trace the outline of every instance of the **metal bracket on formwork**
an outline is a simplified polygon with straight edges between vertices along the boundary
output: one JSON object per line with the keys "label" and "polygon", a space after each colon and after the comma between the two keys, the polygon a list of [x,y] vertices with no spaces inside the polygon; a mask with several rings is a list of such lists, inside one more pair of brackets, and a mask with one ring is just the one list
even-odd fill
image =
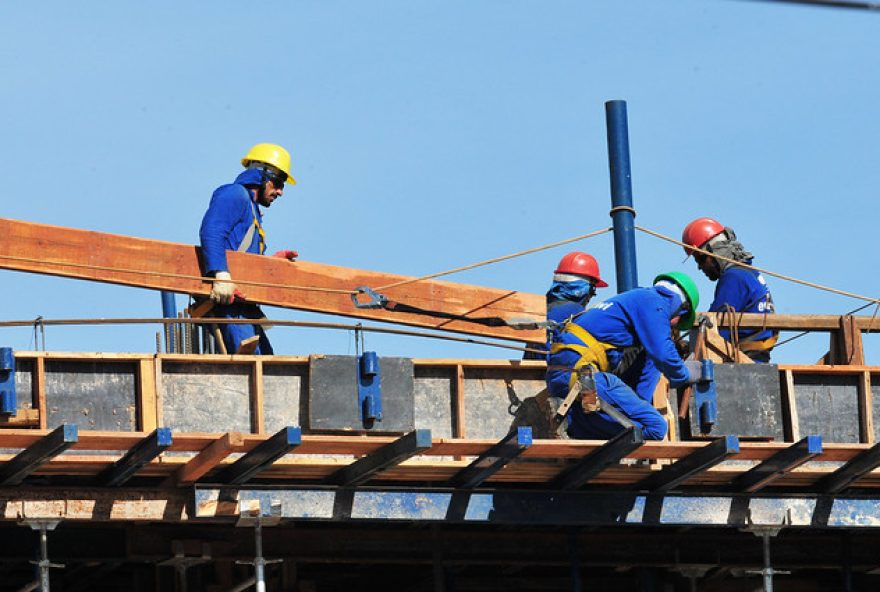
{"label": "metal bracket on formwork", "polygon": [[[387,297],[381,294],[376,292],[367,286],[362,286],[357,288],[356,292],[351,294],[351,299],[356,308],[361,309],[375,309],[384,308],[388,301]],[[362,294],[366,295],[370,300],[363,302],[361,302],[358,297]]]}
{"label": "metal bracket on formwork", "polygon": [[364,429],[371,429],[376,421],[382,421],[381,379],[379,359],[375,351],[367,351],[360,355],[357,360],[358,384],[358,402]]}
{"label": "metal bracket on formwork", "polygon": [[[256,592],[266,592],[265,566],[274,563],[281,563],[283,559],[274,559],[268,560],[263,557],[262,534],[262,526],[275,526],[280,522],[282,507],[280,500],[272,499],[251,500],[253,505],[246,509],[242,508],[236,525],[242,527],[254,526],[255,532],[255,555],[253,561],[237,561],[238,564],[253,565],[255,569],[255,574],[252,581],[255,586]],[[268,502],[268,507],[264,509],[264,502]],[[249,583],[251,579],[241,584]]]}
{"label": "metal bracket on formwork", "polygon": [[778,535],[783,528],[792,524],[791,511],[790,507],[786,509],[781,523],[766,523],[768,524],[755,523],[752,519],[751,508],[746,516],[746,526],[740,529],[744,532],[749,532],[762,538],[763,542],[763,554],[764,566],[762,570],[749,570],[746,573],[763,575],[764,592],[773,592],[773,575],[777,574],[782,575],[789,574],[789,571],[777,570],[773,569],[770,562],[770,548],[769,539]]}
{"label": "metal bracket on formwork", "polygon": [[15,381],[15,359],[13,349],[9,347],[0,347],[0,414],[11,415],[15,415],[17,408],[17,401]]}
{"label": "metal bracket on formwork", "polygon": [[21,524],[29,527],[33,530],[39,531],[40,541],[40,560],[29,562],[39,568],[39,579],[32,584],[25,587],[25,589],[34,590],[38,589],[42,592],[49,592],[50,588],[50,581],[49,572],[50,568],[65,568],[64,564],[60,564],[52,563],[48,558],[48,553],[47,532],[55,529],[60,521],[58,520],[46,520],[35,519],[22,521]]}
{"label": "metal bracket on formwork", "polygon": [[701,380],[694,387],[694,402],[699,421],[700,429],[703,434],[708,434],[717,421],[717,395],[716,384],[714,378],[714,365],[712,360],[706,359],[701,360]]}
{"label": "metal bracket on formwork", "polygon": [[157,566],[170,567],[174,567],[177,577],[179,585],[178,589],[182,592],[186,592],[187,588],[187,577],[186,573],[187,569],[210,562],[212,558],[209,543],[201,543],[201,551],[200,555],[187,555],[185,548],[184,542],[179,540],[173,540],[172,546],[173,557],[157,563]]}

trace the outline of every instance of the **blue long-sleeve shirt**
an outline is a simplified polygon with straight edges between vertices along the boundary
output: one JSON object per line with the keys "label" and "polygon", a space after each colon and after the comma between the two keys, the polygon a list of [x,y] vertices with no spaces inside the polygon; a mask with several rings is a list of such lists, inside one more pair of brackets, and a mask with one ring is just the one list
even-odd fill
{"label": "blue long-sleeve shirt", "polygon": [[[735,266],[731,266],[722,273],[717,282],[713,301],[709,308],[710,312],[720,312],[726,310],[728,305],[732,307],[738,312],[757,313],[774,313],[775,311],[771,295],[763,275],[758,271]],[[776,333],[771,330],[759,331],[744,329],[739,331],[739,339],[749,338],[758,341],[772,337]],[[719,332],[723,338],[730,340],[730,330],[720,328]]]}
{"label": "blue long-sleeve shirt", "polygon": [[[638,288],[615,296],[588,309],[572,321],[583,328],[597,340],[614,346],[608,353],[609,362],[613,368],[620,359],[620,349],[636,345],[644,347],[647,356],[668,379],[673,387],[684,385],[689,377],[689,373],[676,349],[671,336],[670,320],[679,309],[681,304],[679,296],[664,288],[659,286],[650,288]],[[563,396],[567,393],[570,373],[564,370],[550,370],[546,379],[554,396]],[[549,356],[548,365],[553,366],[573,367],[580,355],[570,350],[561,350]],[[572,333],[561,333],[558,339],[563,343],[580,343]]]}
{"label": "blue long-sleeve shirt", "polygon": [[[224,185],[216,189],[212,195],[208,209],[203,218],[199,232],[203,258],[206,272],[228,271],[226,250],[238,250],[248,231],[254,222],[254,216],[262,225],[262,214],[259,207],[254,202],[249,191],[243,184],[259,184],[261,180],[260,171],[249,169],[240,174],[232,184]],[[261,253],[259,232],[255,231],[246,252],[253,253]]]}

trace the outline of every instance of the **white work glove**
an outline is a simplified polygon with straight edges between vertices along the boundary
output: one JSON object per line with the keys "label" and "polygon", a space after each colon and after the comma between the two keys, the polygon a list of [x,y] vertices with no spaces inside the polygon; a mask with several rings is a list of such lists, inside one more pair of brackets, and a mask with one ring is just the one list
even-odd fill
{"label": "white work glove", "polygon": [[696,384],[702,381],[702,363],[698,360],[685,360],[684,364],[688,371],[689,375],[687,382],[687,384]]}
{"label": "white work glove", "polygon": [[219,271],[215,273],[215,280],[213,283],[210,297],[212,301],[224,305],[232,303],[236,286],[232,281],[231,274],[228,272]]}

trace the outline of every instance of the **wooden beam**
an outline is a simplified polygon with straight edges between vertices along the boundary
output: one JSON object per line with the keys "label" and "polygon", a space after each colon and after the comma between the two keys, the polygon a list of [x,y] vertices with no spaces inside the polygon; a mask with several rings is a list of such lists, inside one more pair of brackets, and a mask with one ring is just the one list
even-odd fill
{"label": "wooden beam", "polygon": [[257,359],[253,364],[250,375],[250,395],[251,407],[252,429],[253,432],[261,435],[265,434],[264,393],[264,388],[263,365],[261,360]]}
{"label": "wooden beam", "polygon": [[859,375],[858,390],[858,402],[860,441],[866,443],[872,444],[875,442],[873,413],[873,399],[871,375],[869,372],[863,372]]}
{"label": "wooden beam", "polygon": [[140,431],[150,432],[158,427],[157,412],[156,369],[154,358],[138,360],[137,407],[137,413],[138,427]]}
{"label": "wooden beam", "polygon": [[792,370],[782,370],[782,380],[781,384],[782,404],[783,412],[787,418],[790,434],[786,434],[792,443],[801,440],[800,433],[799,418],[796,401],[794,378]]}
{"label": "wooden beam", "polygon": [[236,432],[231,432],[222,435],[210,444],[176,471],[172,480],[175,486],[186,486],[191,485],[209,472],[236,450],[241,448],[244,442],[243,434]]}
{"label": "wooden beam", "polygon": [[[379,291],[391,300],[414,307],[476,318],[487,317],[507,319],[526,318],[536,321],[544,321],[547,306],[543,295],[432,280],[426,280],[388,288],[410,277],[302,261],[291,262],[277,258],[228,251],[227,256],[232,277],[251,302],[276,306],[525,342],[544,342],[544,330],[515,330],[505,326],[494,327],[414,313],[355,308],[350,295],[363,285]],[[200,251],[196,246],[5,219],[0,219],[0,268],[205,296],[210,293],[211,282],[201,280]],[[52,254],[37,257],[35,253]]]}
{"label": "wooden beam", "polygon": [[[765,315],[757,313],[737,313],[737,323],[742,328],[763,328],[796,331],[836,331],[840,329],[840,323],[841,315],[787,315],[777,314]],[[854,326],[863,331],[880,332],[880,320],[870,316],[852,316]],[[716,326],[720,326],[721,317],[723,313],[700,313],[709,316]]]}

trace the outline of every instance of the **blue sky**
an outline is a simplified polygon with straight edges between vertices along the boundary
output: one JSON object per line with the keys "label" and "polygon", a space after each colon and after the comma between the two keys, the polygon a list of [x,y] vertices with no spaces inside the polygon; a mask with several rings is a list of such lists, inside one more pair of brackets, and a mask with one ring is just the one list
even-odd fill
{"label": "blue sky", "polygon": [[[880,16],[869,12],[736,0],[486,1],[315,1],[255,3],[247,10],[241,2],[68,3],[0,4],[0,138],[0,181],[6,188],[3,217],[187,243],[196,243],[199,222],[214,188],[235,178],[243,151],[256,142],[277,142],[291,149],[297,185],[272,206],[265,219],[270,249],[293,248],[306,260],[411,275],[432,273],[597,230],[610,224],[604,101],[621,98],[628,103],[636,223],[674,237],[693,218],[708,214],[733,227],[762,268],[878,298],[876,217],[880,178]],[[155,292],[3,271],[0,299],[4,319],[159,316],[161,299]],[[449,277],[455,281],[538,293],[546,289],[553,266],[568,249],[564,247]],[[48,349],[71,351],[153,351],[155,327],[48,329]],[[381,354],[426,357],[517,357],[505,350],[410,338],[368,336],[366,346]],[[779,313],[842,314],[862,303],[769,278]],[[640,233],[637,242],[641,283],[663,270],[692,272],[708,304],[713,288],[675,246]],[[346,332],[275,328],[271,334],[277,353],[352,353],[352,336]],[[782,347],[776,361],[813,363],[827,348],[826,336],[818,335]],[[575,246],[595,254],[613,286],[614,268],[611,237],[605,234]],[[2,329],[0,343],[19,349],[34,348],[30,329]],[[339,320],[293,311],[266,309],[274,319]],[[880,363],[876,337],[868,337],[869,363]]]}

